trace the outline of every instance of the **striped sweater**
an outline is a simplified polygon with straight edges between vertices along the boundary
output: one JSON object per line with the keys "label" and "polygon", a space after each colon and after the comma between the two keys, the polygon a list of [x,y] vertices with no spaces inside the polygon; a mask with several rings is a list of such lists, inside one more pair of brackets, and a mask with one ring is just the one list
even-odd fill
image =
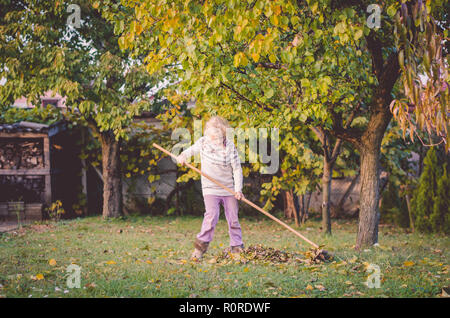
{"label": "striped sweater", "polygon": [[[196,141],[193,145],[180,154],[187,159],[199,153],[201,161],[201,171],[236,192],[242,192],[243,180],[242,170],[239,157],[238,152],[233,142],[226,139],[223,145],[221,144],[214,144],[209,141],[209,139],[204,136]],[[203,176],[201,176],[202,191],[203,195],[212,195],[227,196],[231,195],[230,193]]]}

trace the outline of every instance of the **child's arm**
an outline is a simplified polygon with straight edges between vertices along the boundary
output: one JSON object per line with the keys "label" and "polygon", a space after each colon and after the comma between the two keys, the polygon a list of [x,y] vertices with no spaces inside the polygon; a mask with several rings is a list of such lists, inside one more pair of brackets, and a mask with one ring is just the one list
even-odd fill
{"label": "child's arm", "polygon": [[238,199],[242,198],[243,179],[243,175],[238,151],[234,144],[231,144],[230,160],[233,171],[234,187],[234,191],[239,195]]}
{"label": "child's arm", "polygon": [[200,153],[201,147],[201,141],[203,137],[201,137],[190,147],[183,151],[177,158],[178,164],[179,162],[182,166],[186,161],[186,160],[195,155],[199,153]]}

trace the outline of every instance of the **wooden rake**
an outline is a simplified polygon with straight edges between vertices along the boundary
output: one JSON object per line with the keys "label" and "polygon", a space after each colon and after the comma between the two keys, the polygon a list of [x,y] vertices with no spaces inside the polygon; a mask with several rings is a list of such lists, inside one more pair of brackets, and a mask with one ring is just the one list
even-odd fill
{"label": "wooden rake", "polygon": [[[277,218],[268,212],[258,206],[244,197],[240,200],[251,206],[271,219],[277,223],[281,225],[312,246],[315,250],[312,256],[313,260],[328,260],[330,257],[329,253],[325,250],[320,249],[319,245],[313,242],[287,224]],[[204,173],[200,170],[192,165],[186,162],[185,165],[203,176],[219,186],[233,195],[236,195],[236,192]],[[153,146],[168,155],[177,160],[177,156],[155,143],[153,143]]]}

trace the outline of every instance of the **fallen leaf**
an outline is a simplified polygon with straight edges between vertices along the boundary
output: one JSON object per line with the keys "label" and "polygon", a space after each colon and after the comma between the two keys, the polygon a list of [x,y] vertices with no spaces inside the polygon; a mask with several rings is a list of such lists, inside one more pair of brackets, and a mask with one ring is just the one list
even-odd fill
{"label": "fallen leaf", "polygon": [[319,284],[320,285],[317,285],[313,286],[317,289],[321,291],[325,291],[326,289],[324,286]]}
{"label": "fallen leaf", "polygon": [[56,260],[54,259],[50,259],[49,262],[50,267],[51,266],[55,266],[56,264]]}
{"label": "fallen leaf", "polygon": [[31,276],[31,279],[34,280],[42,280],[44,279],[44,275],[42,274],[38,274],[35,276]]}
{"label": "fallen leaf", "polygon": [[110,265],[117,264],[114,260],[109,260],[111,261],[107,261],[106,264]]}
{"label": "fallen leaf", "polygon": [[306,288],[306,290],[313,290],[314,289],[312,285],[308,284]]}
{"label": "fallen leaf", "polygon": [[408,267],[413,266],[415,263],[412,261],[405,261],[403,264],[403,266]]}
{"label": "fallen leaf", "polygon": [[354,256],[352,258],[347,261],[352,264],[356,262],[357,260],[357,258],[358,257]]}

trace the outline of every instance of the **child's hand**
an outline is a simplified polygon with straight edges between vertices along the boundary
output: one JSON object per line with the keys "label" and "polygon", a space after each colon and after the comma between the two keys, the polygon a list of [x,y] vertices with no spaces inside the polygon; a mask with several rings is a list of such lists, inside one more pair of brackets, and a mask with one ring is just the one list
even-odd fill
{"label": "child's hand", "polygon": [[239,200],[242,200],[240,199],[244,198],[243,193],[241,192],[236,192],[235,194],[235,198]]}
{"label": "child's hand", "polygon": [[186,162],[186,158],[182,155],[178,155],[176,159],[178,164],[181,164],[179,165],[184,166]]}

